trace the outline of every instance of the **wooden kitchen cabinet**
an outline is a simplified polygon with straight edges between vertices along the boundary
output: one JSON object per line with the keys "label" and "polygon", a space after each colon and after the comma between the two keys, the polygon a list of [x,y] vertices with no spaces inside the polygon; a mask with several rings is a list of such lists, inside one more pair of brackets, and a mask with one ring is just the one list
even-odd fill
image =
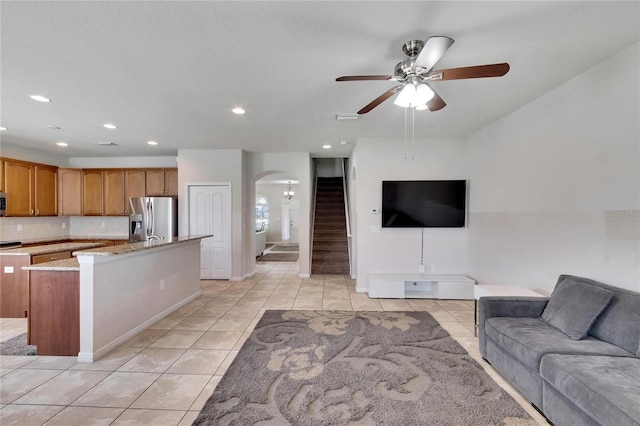
{"label": "wooden kitchen cabinet", "polygon": [[7,193],[7,216],[57,216],[57,167],[8,159],[4,159],[3,164],[5,192]]}
{"label": "wooden kitchen cabinet", "polygon": [[167,196],[178,196],[178,169],[169,169],[165,171],[165,190]]}
{"label": "wooden kitchen cabinet", "polygon": [[60,215],[69,216],[82,216],[82,201],[83,175],[81,169],[59,168],[58,171],[58,192],[59,196],[58,203]]}
{"label": "wooden kitchen cabinet", "polygon": [[178,196],[178,180],[177,169],[166,169],[164,170],[146,170],[146,196]]}
{"label": "wooden kitchen cabinet", "polygon": [[48,262],[65,259],[72,258],[71,251],[64,251],[60,252],[38,255],[33,255],[32,257],[31,264],[38,264]]}
{"label": "wooden kitchen cabinet", "polygon": [[23,256],[0,256],[0,318],[23,318],[27,317],[29,299],[28,290],[28,284],[29,272],[21,269],[22,266],[28,266],[31,259],[29,255]]}
{"label": "wooden kitchen cabinet", "polygon": [[80,294],[79,271],[66,271],[34,270],[30,272],[29,295],[28,344],[37,345],[38,355],[67,356],[77,356],[80,349]]}
{"label": "wooden kitchen cabinet", "polygon": [[33,185],[33,165],[29,163],[10,160],[4,160],[5,186],[5,191],[7,194],[7,205],[6,216],[32,216],[34,212],[33,207],[32,193],[31,189]]}
{"label": "wooden kitchen cabinet", "polygon": [[103,215],[103,174],[101,170],[83,170],[83,189],[82,193],[83,203],[83,214],[88,216],[95,215]]}
{"label": "wooden kitchen cabinet", "polygon": [[34,198],[35,216],[57,216],[57,167],[48,166],[36,164],[34,167]]}
{"label": "wooden kitchen cabinet", "polygon": [[125,214],[124,207],[125,189],[124,170],[103,170],[104,193],[103,197],[104,201],[104,215],[113,216],[121,216]]}
{"label": "wooden kitchen cabinet", "polygon": [[124,206],[125,214],[127,215],[131,214],[129,200],[130,197],[144,197],[146,194],[146,172],[143,170],[125,170],[125,195]]}

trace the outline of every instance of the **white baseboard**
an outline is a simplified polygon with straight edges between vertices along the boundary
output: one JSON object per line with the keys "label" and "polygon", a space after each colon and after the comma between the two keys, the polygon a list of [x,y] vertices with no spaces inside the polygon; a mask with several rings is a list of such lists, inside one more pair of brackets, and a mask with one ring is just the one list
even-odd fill
{"label": "white baseboard", "polygon": [[364,287],[357,287],[356,285],[355,291],[358,293],[366,293],[367,291],[368,290]]}
{"label": "white baseboard", "polygon": [[146,321],[115,339],[92,353],[88,352],[82,352],[78,353],[77,361],[84,363],[92,363],[105,355],[129,339],[162,319],[171,313],[182,307],[201,296],[202,291],[199,291],[186,298],[163,311]]}
{"label": "white baseboard", "polygon": [[311,278],[311,275],[309,274],[299,274],[299,278]]}

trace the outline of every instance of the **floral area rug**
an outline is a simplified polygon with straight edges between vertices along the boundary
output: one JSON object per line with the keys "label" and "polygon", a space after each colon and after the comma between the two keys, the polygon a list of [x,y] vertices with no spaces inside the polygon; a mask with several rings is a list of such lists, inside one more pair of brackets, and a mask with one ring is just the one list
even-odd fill
{"label": "floral area rug", "polygon": [[192,425],[482,425],[537,425],[526,412],[490,378],[478,363],[426,312],[281,311],[267,310]]}

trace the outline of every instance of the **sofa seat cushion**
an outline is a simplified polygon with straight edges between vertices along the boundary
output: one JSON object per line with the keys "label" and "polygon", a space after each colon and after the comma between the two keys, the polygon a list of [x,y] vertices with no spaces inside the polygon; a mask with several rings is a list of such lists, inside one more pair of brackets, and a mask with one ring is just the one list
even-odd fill
{"label": "sofa seat cushion", "polygon": [[485,331],[487,336],[498,344],[507,352],[527,366],[538,371],[541,359],[546,353],[607,355],[627,357],[635,355],[618,347],[590,336],[581,340],[573,340],[557,329],[538,318],[520,317],[493,317],[488,319],[485,324]]}
{"label": "sofa seat cushion", "polygon": [[575,405],[602,424],[619,425],[635,425],[640,424],[640,359],[633,357],[620,357],[550,354],[543,357],[540,368],[541,375],[546,382],[557,390]]}

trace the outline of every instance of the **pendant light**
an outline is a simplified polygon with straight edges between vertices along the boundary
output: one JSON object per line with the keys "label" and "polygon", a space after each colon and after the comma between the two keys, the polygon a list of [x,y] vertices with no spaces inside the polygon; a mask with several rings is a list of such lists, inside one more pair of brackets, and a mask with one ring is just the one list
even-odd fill
{"label": "pendant light", "polygon": [[294,195],[294,191],[291,190],[291,183],[289,180],[288,185],[288,189],[284,191],[284,197],[290,200],[292,199]]}

